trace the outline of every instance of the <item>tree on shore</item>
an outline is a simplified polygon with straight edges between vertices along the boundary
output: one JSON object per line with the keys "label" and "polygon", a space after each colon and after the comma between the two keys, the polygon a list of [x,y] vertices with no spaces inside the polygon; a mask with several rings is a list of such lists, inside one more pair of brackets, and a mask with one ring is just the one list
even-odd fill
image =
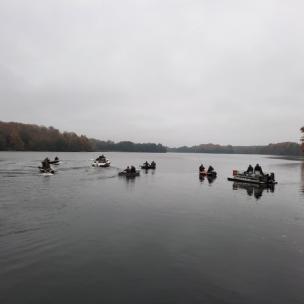
{"label": "tree on shore", "polygon": [[116,143],[112,141],[102,141],[94,139],[89,139],[83,135],[80,136],[73,132],[61,132],[53,127],[38,126],[31,124],[25,124],[13,122],[4,122],[0,121],[0,151],[6,150],[21,151],[70,151],[74,152],[83,151],[112,151],[135,152],[165,152],[167,151],[166,147],[160,144],[150,143],[135,143],[128,141],[124,141]]}
{"label": "tree on shore", "polygon": [[72,132],[66,132],[62,133],[58,130],[52,127],[48,127],[11,122],[8,123],[0,121],[0,150],[29,151],[92,151],[92,147],[88,138],[83,135],[79,136]]}

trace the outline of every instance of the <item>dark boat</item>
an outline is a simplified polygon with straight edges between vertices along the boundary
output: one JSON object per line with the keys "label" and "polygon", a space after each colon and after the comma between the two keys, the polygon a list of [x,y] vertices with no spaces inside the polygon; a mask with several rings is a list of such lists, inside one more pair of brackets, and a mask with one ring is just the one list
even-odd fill
{"label": "dark boat", "polygon": [[140,165],[141,169],[147,170],[152,169],[156,169],[156,164],[153,160],[150,165],[147,161],[142,165],[141,166]]}
{"label": "dark boat", "polygon": [[53,168],[46,169],[42,167],[38,167],[38,168],[41,174],[42,173],[44,175],[52,175],[56,172],[55,171]]}
{"label": "dark boat", "polygon": [[152,169],[156,169],[156,164],[154,165],[150,164],[146,165],[145,164],[141,166],[141,169],[147,170]]}
{"label": "dark boat", "polygon": [[199,174],[200,177],[213,177],[213,178],[217,177],[217,172],[215,171],[208,172],[206,171],[200,171]]}
{"label": "dark boat", "polygon": [[128,178],[133,178],[140,175],[140,172],[138,170],[135,172],[128,172],[124,170],[124,171],[119,172],[118,175],[120,176],[124,176]]}
{"label": "dark boat", "polygon": [[228,177],[228,181],[232,181],[236,182],[247,183],[263,185],[272,185],[277,184],[274,173],[265,174],[249,173],[245,172],[247,171],[241,172],[242,171],[233,170],[233,177]]}

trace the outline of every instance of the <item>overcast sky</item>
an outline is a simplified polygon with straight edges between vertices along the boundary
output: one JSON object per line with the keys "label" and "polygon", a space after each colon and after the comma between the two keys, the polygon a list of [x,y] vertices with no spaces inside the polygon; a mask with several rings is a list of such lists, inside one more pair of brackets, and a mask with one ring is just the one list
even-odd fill
{"label": "overcast sky", "polygon": [[83,134],[100,139],[127,140],[138,142],[160,142],[168,146],[190,145],[213,142],[223,144],[246,145],[285,141],[299,141],[299,129],[304,123],[304,2],[289,0],[132,0],[0,0],[0,120],[40,124]]}

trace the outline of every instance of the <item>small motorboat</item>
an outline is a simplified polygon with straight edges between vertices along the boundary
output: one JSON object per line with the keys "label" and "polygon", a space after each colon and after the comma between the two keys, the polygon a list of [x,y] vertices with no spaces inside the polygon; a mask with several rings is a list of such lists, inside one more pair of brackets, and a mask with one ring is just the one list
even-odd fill
{"label": "small motorboat", "polygon": [[102,154],[102,155],[95,159],[93,163],[92,164],[93,167],[101,167],[106,168],[104,167],[109,167],[111,163],[105,156],[105,155]]}
{"label": "small motorboat", "polygon": [[55,170],[51,167],[48,169],[42,167],[38,167],[39,170],[42,175],[47,176],[53,175],[55,174]]}
{"label": "small motorboat", "polygon": [[204,170],[205,171],[199,171],[199,177],[210,177],[214,178],[217,177],[217,173],[218,172],[214,171],[209,172]]}
{"label": "small motorboat", "polygon": [[92,164],[93,167],[101,167],[105,168],[106,167],[110,167],[111,162],[107,159],[103,160],[105,161],[97,161],[95,160]]}
{"label": "small motorboat", "polygon": [[152,164],[146,163],[144,163],[141,167],[141,169],[147,170],[151,169],[155,170],[156,168],[156,163],[154,162],[150,163]]}
{"label": "small motorboat", "polygon": [[140,172],[141,171],[137,170],[134,172],[129,172],[125,170],[118,173],[119,176],[124,176],[128,178],[133,178],[137,176],[140,176]]}
{"label": "small motorboat", "polygon": [[262,185],[272,185],[277,184],[274,173],[262,174],[258,173],[260,172],[254,173],[249,173],[245,171],[243,171],[233,170],[233,177],[228,177],[228,181],[257,184]]}

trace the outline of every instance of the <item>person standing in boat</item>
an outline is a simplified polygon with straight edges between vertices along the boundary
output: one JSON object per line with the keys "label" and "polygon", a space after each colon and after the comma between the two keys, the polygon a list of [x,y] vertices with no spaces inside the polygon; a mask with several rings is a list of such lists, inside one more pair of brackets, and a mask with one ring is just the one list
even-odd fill
{"label": "person standing in boat", "polygon": [[251,164],[250,164],[247,169],[246,173],[251,174],[253,173],[253,168]]}
{"label": "person standing in boat", "polygon": [[205,170],[205,168],[202,163],[199,168],[200,173],[201,172],[204,172]]}
{"label": "person standing in boat", "polygon": [[257,173],[263,176],[264,174],[262,169],[260,165],[258,164],[257,163],[254,169],[254,173],[256,174]]}

